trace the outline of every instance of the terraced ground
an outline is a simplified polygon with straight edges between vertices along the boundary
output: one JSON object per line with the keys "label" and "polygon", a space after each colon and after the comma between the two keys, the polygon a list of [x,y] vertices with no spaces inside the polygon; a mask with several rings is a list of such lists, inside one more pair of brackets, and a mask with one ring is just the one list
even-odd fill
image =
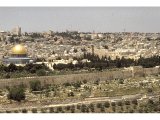
{"label": "terraced ground", "polygon": [[[61,84],[47,83],[43,84],[43,89],[40,91],[31,91],[30,87],[26,87],[25,91],[26,99],[20,102],[13,101],[7,98],[8,91],[5,87],[0,90],[0,111],[9,113],[10,112],[24,112],[22,113],[31,112],[43,112],[41,113],[48,112],[53,112],[57,113],[61,112],[70,113],[77,112],[75,113],[88,112],[97,112],[95,113],[104,112],[159,112],[160,108],[159,103],[160,79],[160,75],[153,75],[151,76],[143,77],[139,77],[123,79],[116,79],[112,80],[98,79],[88,81],[84,79],[82,81],[68,82],[67,81]],[[135,99],[138,103],[134,103]]]}

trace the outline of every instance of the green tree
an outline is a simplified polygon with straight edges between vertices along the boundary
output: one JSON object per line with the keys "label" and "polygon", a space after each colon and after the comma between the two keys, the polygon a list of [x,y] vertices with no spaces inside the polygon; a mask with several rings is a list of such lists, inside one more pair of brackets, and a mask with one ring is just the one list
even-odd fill
{"label": "green tree", "polygon": [[122,79],[121,79],[117,82],[120,84],[124,84],[124,80]]}
{"label": "green tree", "polygon": [[32,113],[37,113],[37,109],[35,108],[33,108],[32,111]]}
{"label": "green tree", "polygon": [[19,113],[19,111],[17,110],[12,111],[15,113]]}
{"label": "green tree", "polygon": [[75,106],[73,104],[71,107],[71,113],[74,113],[75,111]]}
{"label": "green tree", "polygon": [[101,109],[100,109],[102,113],[105,112],[105,107],[101,107]]}
{"label": "green tree", "polygon": [[6,109],[6,113],[11,113],[11,111],[7,110]]}
{"label": "green tree", "polygon": [[73,52],[76,53],[78,52],[78,50],[74,48]]}
{"label": "green tree", "polygon": [[39,76],[45,76],[46,75],[46,71],[43,69],[39,69],[41,70],[36,71],[36,74]]}
{"label": "green tree", "polygon": [[78,104],[77,107],[77,109],[80,109],[81,107],[82,106]]}
{"label": "green tree", "polygon": [[27,113],[28,111],[26,109],[22,109],[22,113]]}
{"label": "green tree", "polygon": [[147,91],[148,93],[152,93],[153,92],[152,88],[148,88]]}
{"label": "green tree", "polygon": [[91,111],[91,112],[95,112],[94,106],[95,105],[91,103],[89,106],[89,107]]}
{"label": "green tree", "polygon": [[61,106],[59,107],[57,107],[57,111],[59,112],[63,112],[61,111],[63,110]]}
{"label": "green tree", "polygon": [[7,79],[9,79],[11,77],[10,74],[7,73],[4,77]]}
{"label": "green tree", "polygon": [[122,102],[120,101],[118,102],[117,103],[118,106],[122,106]]}
{"label": "green tree", "polygon": [[17,66],[15,64],[11,63],[8,67],[8,71],[11,72],[13,72],[17,70]]}
{"label": "green tree", "polygon": [[84,78],[83,83],[86,84],[87,82],[86,78],[85,80]]}
{"label": "green tree", "polygon": [[52,107],[49,108],[50,113],[53,113],[54,112],[54,108]]}
{"label": "green tree", "polygon": [[87,106],[84,104],[82,104],[81,108],[81,112],[84,112],[82,113],[86,112],[86,110]]}
{"label": "green tree", "polygon": [[102,107],[102,103],[97,103],[97,108],[101,108]]}
{"label": "green tree", "polygon": [[41,108],[41,113],[46,113],[46,109],[45,108]]}
{"label": "green tree", "polygon": [[11,88],[9,88],[9,93],[7,97],[9,98],[7,99],[11,99],[19,102],[22,100],[25,100],[25,91],[24,86],[20,85],[19,86],[15,86]]}
{"label": "green tree", "polygon": [[72,93],[71,91],[69,94],[68,92],[68,97],[73,97],[74,95],[73,91]]}
{"label": "green tree", "polygon": [[125,101],[125,105],[130,105],[130,101]]}
{"label": "green tree", "polygon": [[115,102],[112,102],[111,104],[112,106],[116,106]]}
{"label": "green tree", "polygon": [[71,108],[71,106],[66,106],[65,108],[68,112]]}
{"label": "green tree", "polygon": [[132,99],[132,104],[137,105],[138,105],[138,102],[135,98],[133,101]]}
{"label": "green tree", "polygon": [[31,91],[40,91],[42,89],[41,84],[42,83],[38,80],[32,80],[34,81],[30,81],[30,87]]}
{"label": "green tree", "polygon": [[112,111],[115,112],[116,111],[116,107],[114,106],[112,106]]}
{"label": "green tree", "polygon": [[104,105],[107,109],[108,108],[110,107],[110,103],[109,102],[105,102]]}

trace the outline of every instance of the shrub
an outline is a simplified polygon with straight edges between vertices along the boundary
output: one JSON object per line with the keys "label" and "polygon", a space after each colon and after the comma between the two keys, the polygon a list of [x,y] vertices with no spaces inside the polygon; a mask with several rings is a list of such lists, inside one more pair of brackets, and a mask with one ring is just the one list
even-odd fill
{"label": "shrub", "polygon": [[91,103],[88,107],[91,109],[91,113],[92,112],[96,111],[94,109],[94,104]]}
{"label": "shrub", "polygon": [[72,85],[68,82],[67,82],[63,84],[65,87],[71,86]]}
{"label": "shrub", "polygon": [[17,70],[17,66],[15,64],[11,63],[8,67],[8,72],[13,72]]}
{"label": "shrub", "polygon": [[83,104],[81,107],[81,112],[84,112],[82,113],[86,112],[86,110],[87,106]]}
{"label": "shrub", "polygon": [[33,91],[40,91],[42,87],[41,86],[41,82],[38,80],[32,80],[34,81],[30,81],[30,89]]}
{"label": "shrub", "polygon": [[129,106],[126,106],[127,111],[129,108]]}
{"label": "shrub", "polygon": [[50,95],[49,91],[46,91],[45,93],[45,97],[49,97]]}
{"label": "shrub", "polygon": [[105,102],[104,105],[107,109],[108,108],[110,107],[110,103],[109,102]]}
{"label": "shrub", "polygon": [[60,112],[62,112],[62,107],[57,107],[57,111]]}
{"label": "shrub", "polygon": [[137,105],[138,105],[138,102],[135,98],[133,101],[132,99],[132,104]]}
{"label": "shrub", "polygon": [[68,97],[73,97],[74,95],[73,91],[72,93],[71,91],[69,94],[68,92]]}
{"label": "shrub", "polygon": [[43,69],[39,69],[41,70],[36,71],[36,74],[39,76],[45,76],[46,75],[46,71]]}
{"label": "shrub", "polygon": [[6,113],[11,113],[11,111],[7,110],[6,109]]}
{"label": "shrub", "polygon": [[46,110],[43,108],[41,108],[41,113],[46,113]]}
{"label": "shrub", "polygon": [[68,112],[71,108],[70,106],[66,106],[65,108]]}
{"label": "shrub", "polygon": [[112,102],[111,104],[112,106],[116,106],[115,102]]}
{"label": "shrub", "polygon": [[83,83],[86,84],[87,82],[86,78],[84,81],[83,79]]}
{"label": "shrub", "polygon": [[143,113],[143,109],[139,109],[138,111],[139,113]]}
{"label": "shrub", "polygon": [[125,101],[125,105],[130,105],[130,101]]}
{"label": "shrub", "polygon": [[12,111],[15,113],[19,113],[19,111],[17,110]]}
{"label": "shrub", "polygon": [[94,104],[91,103],[88,107],[90,108],[94,108]]}
{"label": "shrub", "polygon": [[148,93],[152,93],[153,92],[152,88],[148,88],[147,91]]}
{"label": "shrub", "polygon": [[107,84],[109,84],[109,81],[107,80],[104,82]]}
{"label": "shrub", "polygon": [[124,109],[122,105],[121,107],[121,111],[125,110]]}
{"label": "shrub", "polygon": [[89,108],[87,106],[86,111],[88,114],[89,112]]}
{"label": "shrub", "polygon": [[28,111],[26,109],[22,109],[22,113],[27,113]]}
{"label": "shrub", "polygon": [[117,103],[118,106],[122,106],[122,102],[120,101],[118,102]]}
{"label": "shrub", "polygon": [[158,108],[156,107],[152,110],[155,112],[159,111],[158,110]]}
{"label": "shrub", "polygon": [[73,105],[72,104],[71,109],[75,109],[75,106]]}
{"label": "shrub", "polygon": [[144,113],[148,113],[148,109],[146,108],[144,108]]}
{"label": "shrub", "polygon": [[116,110],[115,106],[112,106],[112,111],[115,112]]}
{"label": "shrub", "polygon": [[82,107],[81,110],[82,114],[83,113],[87,110],[86,109]]}
{"label": "shrub", "polygon": [[81,105],[77,105],[77,109],[80,109],[81,107]]}
{"label": "shrub", "polygon": [[129,113],[133,113],[135,111],[131,109],[130,108]]}
{"label": "shrub", "polygon": [[134,104],[133,109],[137,109],[137,106],[135,105]]}
{"label": "shrub", "polygon": [[121,79],[117,82],[120,84],[124,84],[124,80],[122,79]]}
{"label": "shrub", "polygon": [[96,79],[98,80],[94,81],[94,84],[99,85],[100,79]]}
{"label": "shrub", "polygon": [[97,103],[97,108],[101,108],[102,107],[102,103]]}
{"label": "shrub", "polygon": [[9,73],[8,75],[7,73],[4,77],[7,79],[11,78],[10,77]]}
{"label": "shrub", "polygon": [[101,112],[105,112],[105,108],[103,107],[101,107]]}
{"label": "shrub", "polygon": [[122,113],[124,111],[119,110],[118,113]]}
{"label": "shrub", "polygon": [[35,108],[33,108],[32,111],[32,113],[37,113],[37,109]]}
{"label": "shrub", "polygon": [[149,104],[153,105],[154,104],[153,100],[149,99],[148,101],[148,105]]}
{"label": "shrub", "polygon": [[23,86],[21,85],[17,86],[15,86],[9,89],[9,93],[7,97],[9,98],[7,99],[11,99],[19,102],[22,100],[25,100],[25,91]]}
{"label": "shrub", "polygon": [[50,113],[53,113],[54,112],[54,108],[52,107],[50,108],[49,109]]}
{"label": "shrub", "polygon": [[91,112],[95,112],[95,110],[93,106],[91,109],[90,107],[91,111]]}
{"label": "shrub", "polygon": [[76,89],[80,88],[82,84],[81,81],[77,81],[76,83],[72,83],[72,87],[73,85]]}
{"label": "shrub", "polygon": [[75,113],[75,109],[71,108],[71,113]]}

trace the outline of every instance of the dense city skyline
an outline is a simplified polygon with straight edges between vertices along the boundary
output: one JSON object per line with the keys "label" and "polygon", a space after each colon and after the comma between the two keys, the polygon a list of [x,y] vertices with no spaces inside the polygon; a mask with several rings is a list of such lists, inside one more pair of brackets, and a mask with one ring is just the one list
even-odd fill
{"label": "dense city skyline", "polygon": [[139,7],[140,8],[127,7],[64,7],[0,7],[0,113],[35,113],[67,113],[124,113],[160,113],[160,26],[160,20],[159,8],[147,8]]}
{"label": "dense city skyline", "polygon": [[18,26],[22,27],[22,32],[35,32],[35,31],[39,32],[51,30],[56,31],[76,30],[84,32],[93,32],[91,31],[100,32],[121,32],[125,31],[130,32],[159,32],[160,30],[159,26],[160,24],[159,19],[160,21],[160,13],[159,15],[160,8],[154,7],[141,7],[137,8],[133,7],[1,7],[0,10],[0,30],[4,30],[6,31],[10,30],[16,26]]}

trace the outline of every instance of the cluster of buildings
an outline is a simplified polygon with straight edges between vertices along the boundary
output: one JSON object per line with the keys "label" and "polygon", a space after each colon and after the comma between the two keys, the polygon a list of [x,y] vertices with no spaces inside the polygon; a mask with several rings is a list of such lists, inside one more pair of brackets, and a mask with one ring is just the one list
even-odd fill
{"label": "cluster of buildings", "polygon": [[[22,33],[20,27],[16,27],[10,32],[1,31],[0,34],[0,45],[1,43],[0,51],[0,57],[1,61],[3,61],[2,59],[6,58],[12,61],[13,61],[13,57],[16,57],[12,54],[14,53],[12,49],[16,44],[21,43],[22,46],[27,50],[23,56],[25,60],[24,61],[28,60],[27,62],[31,61],[33,60],[28,58],[30,58],[39,59],[37,58],[43,59],[46,64],[51,64],[51,66],[54,64],[63,63],[67,63],[65,64],[72,62],[75,64],[78,62],[74,59],[83,56],[84,53],[91,53],[99,55],[100,57],[105,56],[110,56],[112,60],[113,59],[117,57],[122,57],[134,59],[138,59],[140,56],[145,57],[150,57],[154,55],[160,55],[160,33],[146,33],[130,32],[108,33],[96,33],[94,32],[90,33],[86,33],[75,31],[69,31],[58,33],[60,32],[54,32],[51,30],[47,31],[49,32],[35,33]],[[7,63],[7,61],[4,62]],[[27,53],[28,57],[26,54]]]}
{"label": "cluster of buildings", "polygon": [[13,35],[20,36],[21,34],[21,27],[18,26],[14,28],[10,31],[5,31],[1,30],[0,33],[0,40],[2,40],[2,41],[7,39],[11,36]]}

